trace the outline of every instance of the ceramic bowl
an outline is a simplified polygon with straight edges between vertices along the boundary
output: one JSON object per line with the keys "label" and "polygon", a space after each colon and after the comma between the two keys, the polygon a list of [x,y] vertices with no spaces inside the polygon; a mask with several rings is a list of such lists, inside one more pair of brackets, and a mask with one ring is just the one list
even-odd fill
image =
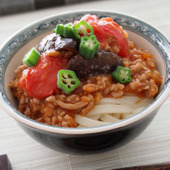
{"label": "ceramic bowl", "polygon": [[[41,143],[51,148],[62,152],[71,153],[94,153],[116,148],[129,142],[139,135],[150,123],[158,111],[160,107],[170,94],[170,47],[169,43],[163,35],[157,30],[148,24],[138,19],[125,15],[111,12],[95,11],[85,11],[83,12],[73,12],[56,15],[49,17],[34,23],[24,28],[11,37],[8,41],[4,43],[0,49],[0,106],[16,120],[23,130],[36,140]],[[128,32],[129,38],[135,42],[137,46],[147,50],[154,55],[157,61],[157,67],[163,77],[163,83],[158,94],[152,103],[142,111],[130,117],[115,123],[98,127],[84,128],[67,128],[51,126],[37,122],[28,118],[18,111],[16,102],[8,86],[8,82],[13,79],[15,70],[21,62],[23,56],[31,47],[36,46],[45,35],[52,32],[52,31],[58,23],[67,23],[79,19],[87,13],[97,15],[99,18],[104,17],[111,17]]]}

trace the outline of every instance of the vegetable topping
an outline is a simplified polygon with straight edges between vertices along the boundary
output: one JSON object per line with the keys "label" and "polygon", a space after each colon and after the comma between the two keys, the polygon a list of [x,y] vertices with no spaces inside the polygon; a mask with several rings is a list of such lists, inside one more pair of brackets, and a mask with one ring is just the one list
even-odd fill
{"label": "vegetable topping", "polygon": [[72,23],[69,23],[65,25],[65,29],[64,34],[65,37],[73,37],[74,38],[75,37],[72,27]]}
{"label": "vegetable topping", "polygon": [[64,25],[62,24],[58,24],[56,27],[56,31],[55,29],[56,34],[59,34],[65,37],[70,37],[74,38],[75,36],[73,32],[72,25],[72,23],[69,23]]}
{"label": "vegetable topping", "polygon": [[53,33],[52,34],[45,36],[40,43],[38,47],[38,51],[41,53],[45,53],[43,52],[54,50],[54,51],[61,50],[67,50],[74,51],[76,52],[78,48],[78,44],[76,40],[72,38],[61,37],[59,34]]}
{"label": "vegetable topping", "polygon": [[89,15],[89,14],[82,17],[81,20],[85,20],[88,24],[92,26],[94,30],[94,34],[99,42],[100,43],[100,47],[103,49],[107,48],[109,45],[110,49],[109,50],[117,54],[122,57],[128,57],[130,56],[128,48],[128,42],[126,37],[125,34],[120,26],[115,22],[114,22],[112,18],[103,18],[99,20],[96,15]]}
{"label": "vegetable topping", "polygon": [[58,24],[56,27],[56,33],[62,36],[67,37],[74,37],[78,39],[80,39],[80,43],[79,50],[80,54],[88,58],[89,59],[93,58],[94,54],[97,52],[99,45],[99,43],[96,38],[94,34],[94,32],[93,27],[92,27],[89,25],[83,20],[76,24],[72,27],[72,23],[69,23],[65,25],[61,24]]}
{"label": "vegetable topping", "polygon": [[71,93],[75,88],[79,86],[80,82],[77,77],[75,73],[73,71],[67,70],[60,70],[58,73],[58,79],[57,83],[58,87],[62,89],[66,94]]}
{"label": "vegetable topping", "polygon": [[116,66],[118,67],[113,71],[111,75],[112,75],[112,77],[120,83],[122,84],[131,82],[131,78],[132,80],[130,73],[131,75],[131,70],[128,68],[120,66]]}
{"label": "vegetable topping", "polygon": [[20,87],[25,89],[29,97],[30,96],[36,98],[43,98],[49,96],[54,93],[57,93],[58,91],[57,84],[56,86],[57,78],[57,74],[59,70],[64,69],[66,68],[68,61],[68,59],[66,58],[60,58],[52,57],[44,53],[41,57],[38,63],[33,67],[29,67],[28,69],[24,70],[21,77],[19,81],[19,85]]}
{"label": "vegetable topping", "polygon": [[92,59],[88,59],[84,57],[81,55],[77,55],[71,58],[67,66],[67,69],[70,70],[74,71],[79,78],[85,78],[89,76],[103,74],[111,74],[111,72],[113,72],[117,65],[123,66],[123,62],[122,58],[112,52],[102,51],[98,51]]}
{"label": "vegetable topping", "polygon": [[59,24],[56,26],[55,33],[63,36],[64,35],[65,27],[63,24]]}
{"label": "vegetable topping", "polygon": [[79,53],[80,51],[80,54],[88,58],[88,59],[92,59],[95,53],[98,51],[99,43],[96,39],[95,35],[91,35],[90,37],[83,36],[81,39]]}
{"label": "vegetable topping", "polygon": [[88,37],[94,34],[94,31],[92,26],[88,25],[86,21],[82,20],[80,22],[73,26],[73,31],[77,39],[81,39],[81,37],[86,36]]}
{"label": "vegetable topping", "polygon": [[[79,21],[75,21],[74,24],[70,23],[64,25],[59,23],[53,31],[54,33],[47,36],[41,41],[38,47],[38,51],[33,47],[24,57],[23,61],[29,68],[23,71],[23,73],[19,81],[19,86],[25,89],[28,95],[32,97],[39,98],[43,98],[48,96],[54,93],[58,93],[58,88],[62,89],[64,93],[68,94],[72,92],[73,90],[79,86],[80,82],[77,77],[81,78],[85,78],[88,76],[102,74],[111,74],[114,79],[120,83],[127,83],[131,81],[131,77],[130,74],[131,70],[123,67],[123,61],[120,57],[128,57],[129,56],[127,39],[123,31],[119,25],[114,22],[112,18],[103,18],[99,20],[96,15],[86,15]],[[56,51],[61,49],[61,56],[57,57],[52,57],[48,54],[43,52],[50,51]],[[67,51],[72,53],[70,53],[69,61],[64,55]],[[78,44],[79,46],[79,53],[77,56],[78,50]],[[98,51],[99,45],[100,47],[100,51]],[[108,50],[110,51],[103,51]]]}
{"label": "vegetable topping", "polygon": [[27,53],[26,53],[23,59],[23,62],[29,67],[36,65],[36,64],[40,58],[41,56],[39,52],[34,48],[33,48]]}

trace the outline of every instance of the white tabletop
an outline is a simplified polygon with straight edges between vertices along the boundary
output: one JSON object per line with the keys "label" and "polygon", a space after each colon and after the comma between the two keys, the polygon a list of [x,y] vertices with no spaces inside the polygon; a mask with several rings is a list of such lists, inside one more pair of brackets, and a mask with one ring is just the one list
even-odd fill
{"label": "white tabletop", "polygon": [[[158,113],[147,129],[138,137],[128,144],[118,149],[104,153],[92,155],[71,155],[58,152],[45,147],[35,141],[26,134],[10,116],[0,109],[0,155],[7,154],[14,170],[67,170],[77,169],[75,170],[112,169],[130,166],[143,165],[148,164],[170,162],[170,96],[161,107]],[[83,3],[60,7],[52,8],[34,12],[23,13],[9,16],[0,17],[0,45],[15,32],[19,29],[28,24],[44,17],[62,12],[87,9],[104,10],[126,13],[142,19],[154,26],[164,34],[170,42],[170,0],[112,0],[106,1],[94,1],[86,3]]]}

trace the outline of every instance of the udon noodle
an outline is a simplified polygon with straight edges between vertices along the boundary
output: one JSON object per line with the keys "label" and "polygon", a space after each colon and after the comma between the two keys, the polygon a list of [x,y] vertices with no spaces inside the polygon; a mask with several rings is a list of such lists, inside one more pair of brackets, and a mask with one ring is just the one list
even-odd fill
{"label": "udon noodle", "polygon": [[140,98],[136,96],[124,96],[118,99],[110,98],[105,98],[98,102],[95,106],[86,116],[86,117],[78,115],[76,115],[75,121],[79,123],[79,127],[87,127],[98,126],[107,124],[119,121],[128,117],[143,110],[146,107],[152,102],[153,98]]}

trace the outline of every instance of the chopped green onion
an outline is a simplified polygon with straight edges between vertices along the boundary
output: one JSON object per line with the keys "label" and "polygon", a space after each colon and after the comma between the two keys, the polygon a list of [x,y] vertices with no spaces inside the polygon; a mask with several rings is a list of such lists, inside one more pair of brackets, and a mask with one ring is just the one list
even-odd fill
{"label": "chopped green onion", "polygon": [[41,54],[34,48],[33,48],[27,53],[26,53],[23,59],[23,63],[25,63],[28,67],[35,66],[40,58],[41,56]]}

